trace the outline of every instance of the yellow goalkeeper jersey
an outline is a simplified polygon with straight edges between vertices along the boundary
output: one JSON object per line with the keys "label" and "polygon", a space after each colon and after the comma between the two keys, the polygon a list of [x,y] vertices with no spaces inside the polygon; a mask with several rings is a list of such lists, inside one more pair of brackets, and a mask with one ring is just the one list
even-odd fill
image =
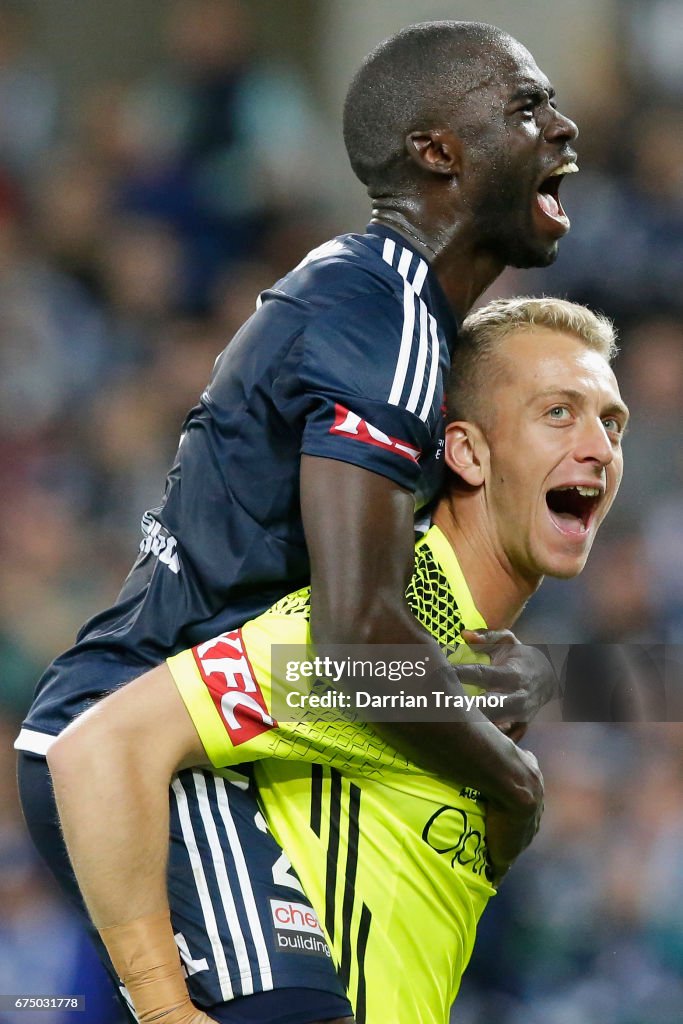
{"label": "yellow goalkeeper jersey", "polygon": [[[309,645],[310,587],[285,596],[262,615],[237,629],[168,659],[168,665],[213,766],[218,771],[254,761],[254,776],[266,820],[294,867],[324,927],[331,951],[360,1024],[445,1024],[473,946],[477,921],[493,889],[487,878],[488,863],[485,836],[485,801],[465,780],[458,787],[425,772],[382,739],[371,723],[331,711],[301,720],[275,719],[272,707],[282,680],[273,677],[271,653],[275,645]],[[406,594],[413,613],[454,662],[478,660],[460,639],[460,630],[485,628],[449,542],[435,526],[416,545],[414,572]]]}

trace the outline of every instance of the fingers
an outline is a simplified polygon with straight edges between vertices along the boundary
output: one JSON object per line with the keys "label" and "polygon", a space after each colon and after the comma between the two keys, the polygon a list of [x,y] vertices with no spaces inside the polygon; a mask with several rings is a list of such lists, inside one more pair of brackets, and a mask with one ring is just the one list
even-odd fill
{"label": "fingers", "polygon": [[501,695],[500,707],[487,706],[487,716],[493,721],[528,722],[555,693],[557,687],[555,674],[551,664],[535,647],[519,644],[509,631],[489,631],[500,638],[498,644],[478,643],[475,650],[490,653],[490,665],[458,663],[457,670],[461,683],[477,686],[491,694],[496,693]]}
{"label": "fingers", "polygon": [[458,663],[457,668],[457,674],[460,682],[486,689],[487,691],[508,694],[523,690],[523,678],[517,664],[510,665],[502,664]]}
{"label": "fingers", "polygon": [[497,721],[496,724],[499,730],[516,744],[519,744],[526,734],[528,727],[528,723],[516,721]]}
{"label": "fingers", "polygon": [[520,686],[519,674],[508,670],[502,666],[459,664],[457,668],[460,683],[484,690],[487,694],[500,696],[497,708],[489,703],[485,709],[486,717],[495,723],[502,722],[519,724],[527,722],[532,717],[528,692]]}
{"label": "fingers", "polygon": [[467,644],[473,644],[479,646],[485,645],[493,647],[499,644],[519,644],[518,640],[510,630],[473,630],[463,629],[460,634]]}
{"label": "fingers", "polygon": [[[509,731],[503,730],[507,736],[515,742],[519,742],[516,735],[523,736],[528,724],[528,704],[527,695],[521,691],[514,694],[500,694],[501,707],[495,707],[488,705],[483,710],[487,718],[496,725],[506,723]],[[515,723],[514,732],[510,731],[509,723],[512,717]]]}

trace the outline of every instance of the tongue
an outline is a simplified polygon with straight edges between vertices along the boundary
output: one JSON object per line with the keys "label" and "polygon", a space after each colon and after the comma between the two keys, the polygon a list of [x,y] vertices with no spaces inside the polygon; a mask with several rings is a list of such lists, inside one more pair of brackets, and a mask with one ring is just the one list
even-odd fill
{"label": "tongue", "polygon": [[557,524],[564,532],[576,534],[580,534],[585,532],[584,524],[582,519],[567,512],[559,512],[551,510],[550,514]]}
{"label": "tongue", "polygon": [[545,214],[554,219],[558,219],[560,215],[559,205],[556,199],[550,193],[537,192],[537,202]]}

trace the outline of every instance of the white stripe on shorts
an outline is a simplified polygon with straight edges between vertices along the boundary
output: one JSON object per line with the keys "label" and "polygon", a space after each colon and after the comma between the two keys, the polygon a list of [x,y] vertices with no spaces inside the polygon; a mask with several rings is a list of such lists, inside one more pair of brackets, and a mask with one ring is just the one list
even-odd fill
{"label": "white stripe on shorts", "polygon": [[198,771],[193,771],[192,774],[198,799],[199,809],[210,847],[220,895],[236,957],[244,995],[254,994],[253,980],[247,947],[238,916],[235,901],[231,890],[227,867],[210,804],[204,775]]}
{"label": "white stripe on shorts", "polygon": [[216,967],[222,998],[227,1001],[234,997],[228,966],[219,932],[203,866],[190,816],[187,795],[179,779],[175,778],[171,787],[176,799],[180,823],[192,870],[206,927],[207,936],[210,942]]}
{"label": "white stripe on shorts", "polygon": [[225,782],[220,776],[214,776],[218,806],[226,831],[238,876],[243,900],[247,915],[257,956],[263,990],[273,989],[272,969],[251,883],[247,864],[230,808],[228,792]]}

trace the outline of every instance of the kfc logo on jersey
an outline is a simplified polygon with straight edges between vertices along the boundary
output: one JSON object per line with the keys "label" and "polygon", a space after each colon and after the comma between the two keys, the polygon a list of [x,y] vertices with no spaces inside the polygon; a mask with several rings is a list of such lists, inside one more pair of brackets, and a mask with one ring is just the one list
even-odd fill
{"label": "kfc logo on jersey", "polygon": [[242,631],[238,629],[221,635],[193,648],[193,654],[201,676],[211,696],[234,746],[239,745],[277,726],[277,722],[268,712],[266,703],[247,656],[242,637]]}
{"label": "kfc logo on jersey", "polygon": [[337,402],[335,408],[335,420],[329,432],[333,434],[349,437],[380,448],[393,451],[397,454],[414,462],[418,462],[422,451],[397,438],[392,437]]}

